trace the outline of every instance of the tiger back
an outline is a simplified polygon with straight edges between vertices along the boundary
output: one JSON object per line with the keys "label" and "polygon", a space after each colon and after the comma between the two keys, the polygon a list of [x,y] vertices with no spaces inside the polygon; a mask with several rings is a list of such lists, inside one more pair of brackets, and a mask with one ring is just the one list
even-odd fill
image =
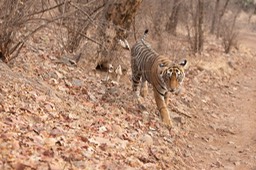
{"label": "tiger back", "polygon": [[[151,84],[153,87],[154,96],[157,107],[160,113],[162,119],[165,125],[172,126],[172,122],[170,116],[167,106],[168,106],[168,95],[170,91],[175,93],[179,91],[183,81],[185,77],[184,69],[187,64],[187,60],[184,60],[180,63],[174,63],[167,57],[159,54],[152,49],[149,43],[145,42],[146,37],[149,30],[146,30],[143,37],[131,48],[131,58],[132,80],[132,88],[138,100],[140,96],[145,97],[147,93],[148,89],[147,82]],[[141,83],[140,92],[139,89],[139,84]]]}

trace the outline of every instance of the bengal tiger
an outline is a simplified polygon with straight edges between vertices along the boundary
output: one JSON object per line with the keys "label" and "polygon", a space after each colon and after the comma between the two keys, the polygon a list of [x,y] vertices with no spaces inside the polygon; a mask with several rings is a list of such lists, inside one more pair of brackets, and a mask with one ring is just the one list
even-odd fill
{"label": "bengal tiger", "polygon": [[[172,122],[170,116],[167,106],[168,106],[168,92],[179,92],[180,88],[185,77],[184,69],[187,64],[187,60],[184,60],[178,64],[172,62],[167,56],[160,55],[151,48],[150,44],[145,41],[145,39],[148,33],[148,30],[145,30],[143,37],[137,42],[135,44],[131,49],[131,59],[132,81],[132,88],[138,100],[140,96],[145,97],[148,91],[148,87],[147,82],[149,82],[153,87],[154,96],[156,104],[163,122],[165,124],[168,126],[172,126]],[[141,82],[140,93],[138,88],[140,82]]]}

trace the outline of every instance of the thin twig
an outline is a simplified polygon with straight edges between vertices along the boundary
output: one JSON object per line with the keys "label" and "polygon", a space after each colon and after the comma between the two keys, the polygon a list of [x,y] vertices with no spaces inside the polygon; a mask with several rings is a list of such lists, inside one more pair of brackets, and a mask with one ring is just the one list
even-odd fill
{"label": "thin twig", "polygon": [[173,111],[179,114],[180,114],[189,118],[191,118],[193,117],[181,111],[176,108],[172,108],[172,112]]}
{"label": "thin twig", "polygon": [[[69,4],[81,12],[85,15],[86,15],[93,25],[98,26],[93,19],[94,18],[90,18],[92,17],[86,12],[80,8],[75,4],[71,2],[69,2]],[[98,8],[101,9],[103,6],[104,8],[104,5]],[[104,29],[102,27],[99,28]]]}
{"label": "thin twig", "polygon": [[[28,17],[42,13],[44,13],[48,11],[52,10],[59,7],[59,6],[64,5],[65,2],[63,2],[61,3],[46,9],[44,9],[40,11],[35,12],[26,16],[23,17]],[[69,0],[68,3],[70,2]]]}
{"label": "thin twig", "polygon": [[78,32],[80,35],[93,42],[99,45],[99,46],[103,46],[104,50],[105,49],[107,48],[105,47],[100,43],[93,39],[87,36],[83,33],[82,32]]}

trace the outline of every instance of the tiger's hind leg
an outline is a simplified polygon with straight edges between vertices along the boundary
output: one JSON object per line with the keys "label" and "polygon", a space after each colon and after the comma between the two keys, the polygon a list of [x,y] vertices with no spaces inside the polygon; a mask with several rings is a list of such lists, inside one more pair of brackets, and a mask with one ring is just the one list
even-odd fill
{"label": "tiger's hind leg", "polygon": [[143,76],[139,73],[133,70],[132,71],[132,86],[133,92],[135,96],[134,95],[135,99],[135,102],[136,100],[137,104],[141,105],[142,104],[142,100],[140,96],[139,85],[139,84],[141,80],[141,76]]}
{"label": "tiger's hind leg", "polygon": [[158,93],[156,89],[154,89],[154,95],[158,110],[159,110],[162,120],[164,124],[170,127],[172,127],[172,123],[169,112],[167,106],[166,101],[166,97],[168,96],[163,96]]}
{"label": "tiger's hind leg", "polygon": [[139,97],[139,91],[138,87],[140,82],[141,76],[141,74],[137,73],[138,74],[133,74],[132,79],[132,86],[133,92],[137,95],[135,96]]}
{"label": "tiger's hind leg", "polygon": [[140,95],[144,98],[147,96],[148,92],[148,84],[146,80],[142,80],[140,92]]}

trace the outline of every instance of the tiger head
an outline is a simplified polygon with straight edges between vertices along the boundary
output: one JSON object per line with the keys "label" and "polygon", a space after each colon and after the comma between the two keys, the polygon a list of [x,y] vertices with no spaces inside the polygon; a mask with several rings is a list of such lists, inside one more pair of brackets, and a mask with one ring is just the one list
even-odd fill
{"label": "tiger head", "polygon": [[186,61],[188,60],[184,60],[177,64],[160,64],[159,67],[161,68],[161,72],[160,74],[163,80],[168,91],[173,92],[179,92],[180,88],[185,77],[185,73],[184,69],[186,68],[188,62]]}

